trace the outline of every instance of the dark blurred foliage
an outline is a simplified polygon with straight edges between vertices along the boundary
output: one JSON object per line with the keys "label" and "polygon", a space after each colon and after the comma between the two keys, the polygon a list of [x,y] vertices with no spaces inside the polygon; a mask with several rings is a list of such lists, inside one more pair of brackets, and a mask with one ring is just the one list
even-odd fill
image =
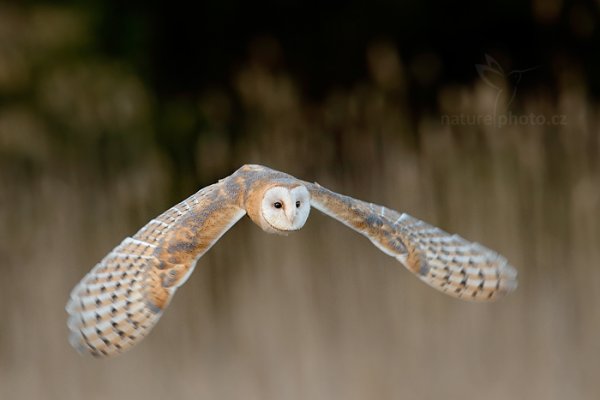
{"label": "dark blurred foliage", "polygon": [[[54,2],[32,1],[16,3],[40,8],[59,5],[75,11],[85,20],[86,40],[64,50],[59,59],[101,59],[118,65],[141,80],[153,103],[149,120],[154,129],[141,128],[146,136],[151,130],[153,138],[167,154],[177,177],[194,170],[197,135],[210,130],[208,118],[197,110],[197,102],[202,93],[217,91],[226,96],[230,113],[220,134],[233,141],[247,133],[243,123],[245,110],[236,90],[235,78],[250,59],[272,72],[290,75],[298,89],[298,96],[308,102],[321,102],[334,90],[350,90],[355,84],[369,78],[369,67],[365,55],[369,46],[381,41],[392,44],[404,66],[406,110],[414,128],[423,113],[440,113],[439,92],[446,86],[455,84],[468,85],[480,79],[473,65],[483,60],[485,54],[492,54],[507,70],[539,66],[539,70],[520,83],[522,89],[543,91],[555,103],[559,88],[558,78],[565,69],[576,70],[583,75],[587,95],[599,95],[599,61],[598,4],[591,1],[538,0],[526,2],[516,0],[484,2],[402,1],[335,1],[329,2],[271,1],[260,4],[230,0],[206,2],[161,1],[68,1]],[[113,157],[111,147],[123,148],[119,140],[105,136],[97,149],[99,157]],[[193,187],[202,182],[198,176],[185,177]],[[77,36],[76,31],[64,34]]]}
{"label": "dark blurred foliage", "polygon": [[535,1],[531,4],[519,0],[482,2],[409,1],[400,2],[380,1],[339,1],[325,2],[275,1],[258,4],[239,1],[207,2],[192,4],[183,1],[167,2],[98,2],[99,19],[98,30],[101,49],[109,54],[131,60],[145,72],[159,93],[183,95],[196,92],[216,83],[227,85],[232,72],[245,61],[248,44],[256,37],[269,36],[278,41],[282,49],[281,57],[272,61],[274,67],[286,66],[299,81],[304,91],[310,95],[320,97],[334,86],[349,85],[368,76],[363,53],[370,43],[382,38],[397,44],[402,59],[413,61],[425,52],[435,53],[439,66],[434,80],[410,84],[470,83],[477,77],[471,65],[482,57],[483,53],[493,51],[501,53],[508,66],[544,64],[549,69],[535,78],[538,83],[551,75],[552,61],[557,54],[564,53],[584,65],[591,91],[597,95],[600,88],[597,76],[598,57],[597,3],[576,1]]}

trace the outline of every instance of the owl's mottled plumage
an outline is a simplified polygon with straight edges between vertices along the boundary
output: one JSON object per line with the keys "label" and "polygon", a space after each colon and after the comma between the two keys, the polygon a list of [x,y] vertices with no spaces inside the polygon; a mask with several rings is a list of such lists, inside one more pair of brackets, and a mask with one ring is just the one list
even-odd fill
{"label": "owl's mottled plumage", "polygon": [[[69,315],[70,342],[79,352],[87,351],[96,356],[109,356],[125,351],[145,336],[158,320],[177,288],[185,282],[201,256],[233,225],[246,214],[266,232],[284,233],[303,227],[311,206],[343,223],[367,237],[382,251],[398,260],[425,283],[452,296],[472,300],[491,300],[516,289],[516,272],[502,256],[476,243],[470,242],[457,235],[452,235],[415,218],[378,205],[371,204],[332,192],[316,184],[305,182],[283,173],[258,165],[246,165],[227,178],[203,189],[152,220],[134,235],[124,240],[87,274],[73,290],[66,308]],[[275,201],[273,209],[265,209],[280,193],[287,199],[278,207]],[[289,229],[280,229],[288,219]]]}

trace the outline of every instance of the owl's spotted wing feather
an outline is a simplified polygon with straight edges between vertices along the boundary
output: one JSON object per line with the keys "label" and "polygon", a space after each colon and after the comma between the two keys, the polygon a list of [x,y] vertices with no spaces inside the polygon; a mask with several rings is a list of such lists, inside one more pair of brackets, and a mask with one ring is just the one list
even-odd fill
{"label": "owl's spotted wing feather", "polygon": [[381,206],[368,203],[335,193],[324,188],[317,184],[308,184],[313,207],[343,223],[367,237],[382,251],[398,260],[423,281],[431,286],[452,296],[470,300],[492,300],[514,290],[517,285],[517,272],[501,255],[479,244],[468,241],[457,235],[453,235],[415,218]]}
{"label": "owl's spotted wing feather", "polygon": [[199,257],[203,254],[236,222],[246,213],[231,199],[232,193],[225,190],[226,181],[207,187],[152,220],[132,237],[126,238],[86,275],[71,293],[66,309],[69,314],[70,344],[81,352],[88,352],[96,356],[110,356],[124,351],[140,341],[156,323],[178,287],[183,284],[193,269]]}

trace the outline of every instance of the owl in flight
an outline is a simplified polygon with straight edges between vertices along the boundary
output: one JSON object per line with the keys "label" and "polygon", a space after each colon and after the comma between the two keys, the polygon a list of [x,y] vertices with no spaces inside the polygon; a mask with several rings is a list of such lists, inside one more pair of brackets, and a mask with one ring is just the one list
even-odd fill
{"label": "owl in flight", "polygon": [[140,341],[155,325],[178,288],[188,279],[200,257],[230,228],[245,215],[265,231],[284,235],[302,228],[308,218],[311,206],[367,237],[380,250],[396,259],[421,280],[440,291],[461,299],[486,301],[495,299],[515,289],[517,285],[515,269],[502,256],[487,248],[446,232],[408,215],[380,206],[335,193],[315,183],[305,182],[287,174],[257,165],[245,165],[231,175],[201,190],[149,222],[134,235],[125,239],[91,270],[72,291],[67,306],[70,344],[81,352],[88,352],[95,356],[112,356],[125,351]]}

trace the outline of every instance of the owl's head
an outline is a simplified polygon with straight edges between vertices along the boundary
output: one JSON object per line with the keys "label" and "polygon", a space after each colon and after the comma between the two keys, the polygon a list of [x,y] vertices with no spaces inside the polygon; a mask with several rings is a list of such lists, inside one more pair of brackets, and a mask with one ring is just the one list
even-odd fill
{"label": "owl's head", "polygon": [[290,231],[298,230],[303,227],[309,215],[310,209],[310,196],[309,192],[305,186],[301,185],[289,186],[283,185],[281,186],[273,186],[265,191],[262,199],[260,212],[266,224],[262,224],[265,231],[284,234]]}

